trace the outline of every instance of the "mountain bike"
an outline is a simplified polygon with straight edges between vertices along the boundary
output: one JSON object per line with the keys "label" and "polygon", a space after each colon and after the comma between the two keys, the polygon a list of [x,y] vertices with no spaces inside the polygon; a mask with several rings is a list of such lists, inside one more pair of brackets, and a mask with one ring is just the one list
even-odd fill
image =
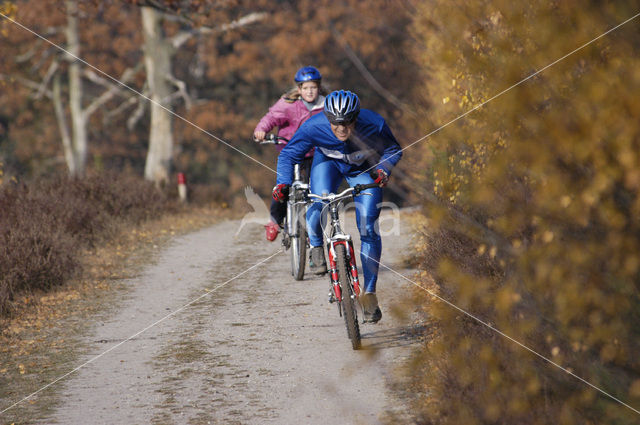
{"label": "mountain bike", "polygon": [[[295,280],[303,280],[305,271],[306,261],[306,254],[308,242],[306,227],[306,211],[307,207],[306,196],[309,191],[308,179],[303,176],[301,172],[301,164],[294,164],[294,180],[290,187],[287,203],[287,213],[284,222],[284,227],[282,243],[286,251],[291,249],[291,271]],[[271,134],[260,144],[272,144],[277,145],[289,141],[282,137]]]}
{"label": "mountain bike", "polygon": [[361,192],[368,188],[380,187],[377,183],[361,184],[346,189],[340,193],[323,196],[310,193],[306,196],[315,202],[326,202],[329,209],[329,215],[331,220],[330,231],[326,244],[328,253],[330,273],[330,284],[329,303],[337,302],[339,314],[344,317],[348,336],[351,341],[352,347],[355,351],[361,347],[361,338],[356,307],[360,293],[360,286],[356,258],[352,238],[342,230],[340,222],[339,212],[342,202],[346,199],[361,195],[370,195]]}

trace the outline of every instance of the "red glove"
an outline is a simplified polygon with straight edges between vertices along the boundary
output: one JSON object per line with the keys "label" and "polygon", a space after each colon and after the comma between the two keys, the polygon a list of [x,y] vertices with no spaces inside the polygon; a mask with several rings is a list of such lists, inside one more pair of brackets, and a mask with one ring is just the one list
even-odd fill
{"label": "red glove", "polygon": [[381,188],[387,185],[389,178],[387,172],[382,169],[378,169],[376,170],[371,172],[370,174],[373,179],[374,179],[374,183],[378,184]]}
{"label": "red glove", "polygon": [[288,195],[289,191],[289,185],[281,183],[282,184],[278,184],[273,188],[272,197],[275,201],[281,202],[285,201]]}

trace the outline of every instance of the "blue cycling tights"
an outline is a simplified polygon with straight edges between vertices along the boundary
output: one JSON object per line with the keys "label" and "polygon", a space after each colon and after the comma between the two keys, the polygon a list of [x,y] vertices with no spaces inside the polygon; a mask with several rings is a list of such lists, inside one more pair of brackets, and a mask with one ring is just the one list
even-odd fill
{"label": "blue cycling tights", "polygon": [[[356,219],[361,241],[361,261],[364,277],[364,284],[365,292],[375,292],[382,247],[378,226],[378,220],[380,213],[380,206],[382,199],[382,188],[374,188],[363,191],[372,195],[366,195],[356,196],[354,200],[356,212]],[[351,176],[343,175],[333,160],[317,152],[315,152],[310,178],[311,192],[318,195],[336,193],[341,182],[345,178],[350,186],[372,183],[373,179],[367,173]],[[307,212],[307,226],[311,246],[323,246],[323,225],[326,221],[327,214],[322,214],[323,204],[319,203],[312,203]]]}

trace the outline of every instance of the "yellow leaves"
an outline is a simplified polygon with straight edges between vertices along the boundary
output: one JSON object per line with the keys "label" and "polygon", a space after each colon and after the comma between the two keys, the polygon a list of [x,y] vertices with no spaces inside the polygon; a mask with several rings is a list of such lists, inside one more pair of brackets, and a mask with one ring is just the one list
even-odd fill
{"label": "yellow leaves", "polygon": [[442,100],[443,105],[444,104],[447,104],[450,100],[450,98],[448,97],[444,97]]}
{"label": "yellow leaves", "polygon": [[15,334],[17,335],[23,332],[25,329],[24,327],[17,324],[13,324],[6,328],[6,330],[10,333]]}
{"label": "yellow leaves", "polygon": [[508,411],[516,414],[520,414],[524,413],[529,409],[529,405],[526,399],[521,397],[512,397],[508,403]]}
{"label": "yellow leaves", "polygon": [[483,256],[486,252],[491,259],[495,259],[497,255],[498,251],[497,247],[495,246],[488,247],[488,246],[484,244],[480,244],[477,249],[476,251],[479,256]]}
{"label": "yellow leaves", "polygon": [[11,18],[14,18],[17,11],[17,6],[10,1],[5,1],[1,3],[0,4],[0,13],[1,13]]}
{"label": "yellow leaves", "polygon": [[502,414],[502,410],[501,406],[497,403],[489,403],[486,407],[484,413],[485,418],[491,422],[497,422]]}
{"label": "yellow leaves", "polygon": [[640,398],[640,379],[635,379],[637,380],[633,381],[629,389],[629,395],[636,398]]}
{"label": "yellow leaves", "polygon": [[434,192],[437,196],[441,190],[442,186],[442,182],[438,179],[435,179],[434,182]]}
{"label": "yellow leaves", "polygon": [[526,384],[526,385],[525,389],[527,393],[532,395],[538,393],[539,389],[540,390],[541,386],[540,382],[538,378],[534,376],[534,377],[530,378]]}
{"label": "yellow leaves", "polygon": [[521,299],[521,295],[516,292],[512,289],[508,287],[504,287],[497,291],[495,295],[495,304],[496,308],[500,313],[505,314],[509,313],[514,304],[518,303]]}
{"label": "yellow leaves", "polygon": [[586,345],[581,343],[577,341],[573,341],[571,344],[571,348],[573,351],[575,353],[586,350]]}
{"label": "yellow leaves", "polygon": [[628,169],[633,169],[637,167],[637,156],[635,152],[629,146],[625,146],[618,154],[617,157],[619,164]]}
{"label": "yellow leaves", "polygon": [[499,12],[501,11],[497,11],[490,14],[489,19],[494,26],[496,26],[502,21],[503,17],[503,15]]}
{"label": "yellow leaves", "polygon": [[640,265],[640,261],[637,256],[634,252],[634,254],[629,255],[625,258],[624,263],[624,271],[631,275],[636,273],[637,272]]}
{"label": "yellow leaves", "polygon": [[56,305],[62,303],[66,301],[71,301],[75,300],[80,299],[80,295],[78,291],[72,290],[68,291],[61,291],[45,296],[40,297],[40,303],[44,305]]}
{"label": "yellow leaves", "polygon": [[[624,177],[625,181],[625,185],[628,189],[632,190],[636,190],[640,189],[640,168],[635,168],[626,171]],[[0,182],[1,184],[1,179]]]}
{"label": "yellow leaves", "polygon": [[600,351],[600,358],[605,362],[609,362],[614,360],[618,353],[618,350],[616,346],[612,344],[609,343],[604,345]]}
{"label": "yellow leaves", "polygon": [[[484,241],[477,246],[449,237],[450,268],[438,269],[444,290],[449,290],[456,305],[468,306],[487,322],[495,322],[498,329],[510,331],[536,347],[544,346],[543,337],[548,331],[555,336],[547,345],[555,362],[580,365],[579,371],[597,379],[607,374],[607,362],[614,360],[628,365],[633,346],[633,319],[638,303],[636,283],[640,265],[638,237],[626,240],[640,231],[640,157],[638,145],[640,121],[628,117],[639,116],[640,54],[627,45],[619,49],[614,42],[608,48],[605,61],[573,61],[495,101],[440,134],[433,183],[440,200],[455,200],[455,209],[476,218],[514,248],[504,253],[475,230],[464,235],[473,241]],[[510,22],[514,9],[475,6],[461,6],[466,12],[475,7],[475,15],[489,26],[475,32],[462,16],[454,29],[459,35],[467,31],[469,44],[460,49],[457,62],[435,65],[428,87],[447,105],[443,110],[476,104],[506,81],[512,81],[524,72],[522,59],[529,53],[554,46],[534,59],[541,62],[568,40],[556,37],[558,26],[537,26],[534,22],[542,16],[552,24],[556,14],[538,13],[540,5],[532,5],[528,15],[548,45],[533,39]],[[503,383],[517,393],[536,394],[542,383],[513,375]],[[580,410],[589,399],[581,390],[557,389],[571,403],[570,414]],[[503,354],[499,345],[486,344],[495,350],[495,357],[478,355],[478,365],[463,365],[491,373],[491,362]],[[547,366],[522,365],[505,354],[504,369],[543,371]],[[475,394],[470,397],[481,417],[491,406]],[[614,389],[621,395],[627,389],[640,400],[640,378],[630,386]],[[589,22],[601,24],[598,6],[590,7]],[[498,270],[489,283],[482,266],[489,263]],[[555,400],[548,403],[556,418],[561,415]],[[454,343],[444,349],[443,355],[458,353]],[[472,334],[475,328],[456,321],[456,325]],[[502,270],[491,257],[508,260]],[[488,342],[479,335],[472,335],[476,345]],[[447,335],[456,327],[443,322]],[[512,281],[524,286],[521,292],[515,291]],[[514,37],[504,36],[503,30],[513,31]],[[610,415],[601,423],[614,423]],[[475,278],[460,276],[465,270]],[[584,423],[574,417],[570,423]],[[532,418],[530,423],[546,423]],[[485,283],[474,287],[477,279]]]}
{"label": "yellow leaves", "polygon": [[24,365],[24,363],[23,365],[22,363],[18,365],[19,372],[22,376],[23,375],[26,373],[26,369]]}
{"label": "yellow leaves", "polygon": [[[6,16],[10,19],[14,20],[16,16],[17,6],[13,2],[9,1],[5,1],[0,4],[0,13]],[[2,18],[2,22],[0,24],[0,34],[5,37],[8,35],[8,27],[6,19]]]}

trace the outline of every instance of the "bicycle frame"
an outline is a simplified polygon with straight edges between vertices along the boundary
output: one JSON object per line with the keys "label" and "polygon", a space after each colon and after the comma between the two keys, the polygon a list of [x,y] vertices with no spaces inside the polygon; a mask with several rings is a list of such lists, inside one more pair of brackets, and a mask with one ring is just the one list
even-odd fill
{"label": "bicycle frame", "polygon": [[[301,280],[304,278],[307,242],[305,221],[306,217],[306,208],[307,194],[309,190],[309,184],[302,179],[301,164],[294,164],[294,180],[290,187],[286,207],[286,213],[282,238],[282,244],[286,250],[291,250],[291,268],[292,274],[296,280]],[[286,143],[288,139],[272,134],[259,143],[279,145]]]}
{"label": "bicycle frame", "polygon": [[335,297],[338,301],[342,300],[342,296],[335,257],[336,255],[335,246],[344,244],[350,267],[350,272],[352,280],[353,294],[357,297],[360,293],[359,279],[354,251],[353,242],[351,236],[343,232],[341,226],[339,216],[339,209],[341,205],[341,201],[329,203],[329,208],[331,220],[331,231],[329,239],[327,243],[328,247],[331,285],[332,283]]}
{"label": "bicycle frame", "polygon": [[[309,193],[307,196],[318,201],[324,201],[328,202],[329,214],[331,221],[331,228],[329,237],[326,243],[329,256],[330,279],[333,292],[330,296],[330,302],[342,302],[342,291],[340,285],[336,261],[336,246],[341,245],[345,245],[345,250],[349,264],[349,272],[351,279],[352,292],[357,299],[360,293],[360,285],[356,258],[352,238],[342,230],[339,215],[339,210],[343,200],[356,195],[368,188],[375,187],[379,187],[375,184],[368,184],[366,185],[358,185],[346,189],[341,193],[334,195],[321,196]],[[340,311],[340,303],[338,306]]]}

